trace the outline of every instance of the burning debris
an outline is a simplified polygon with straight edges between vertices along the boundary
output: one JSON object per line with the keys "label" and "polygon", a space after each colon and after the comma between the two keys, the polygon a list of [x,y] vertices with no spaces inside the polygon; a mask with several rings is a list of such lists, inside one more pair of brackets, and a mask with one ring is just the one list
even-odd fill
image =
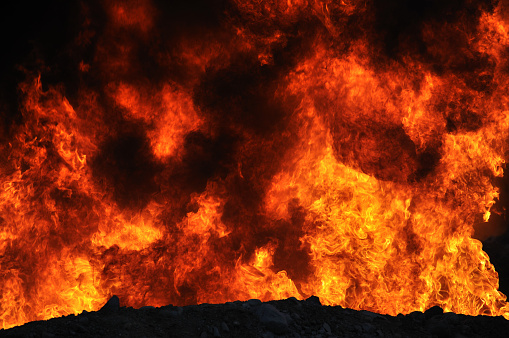
{"label": "burning debris", "polygon": [[35,39],[32,53],[11,61],[1,94],[0,189],[0,315],[4,329],[30,321],[97,310],[113,295],[130,307],[219,303],[257,298],[263,301],[318,296],[323,304],[394,315],[437,307],[460,314],[509,317],[506,296],[498,290],[498,275],[478,239],[502,232],[503,207],[495,181],[503,177],[509,129],[508,88],[509,7],[504,1],[390,2],[382,7],[377,1],[199,1],[114,0],[69,4],[49,14],[52,21],[65,19],[66,35],[51,25],[53,37]]}

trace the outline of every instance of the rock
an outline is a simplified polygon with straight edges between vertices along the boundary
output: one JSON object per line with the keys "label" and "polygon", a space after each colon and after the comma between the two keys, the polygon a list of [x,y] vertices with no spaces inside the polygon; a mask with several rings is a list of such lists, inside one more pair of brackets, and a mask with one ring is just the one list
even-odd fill
{"label": "rock", "polygon": [[446,312],[448,313],[444,313],[442,317],[449,323],[454,324],[458,324],[460,320],[459,315],[453,312]]}
{"label": "rock", "polygon": [[425,314],[419,311],[414,311],[407,315],[407,317],[411,319],[413,321],[417,323],[422,323],[425,319]]}
{"label": "rock", "polygon": [[273,333],[269,331],[270,332],[264,332],[262,335],[263,338],[275,338]]}
{"label": "rock", "polygon": [[155,309],[155,307],[153,306],[144,306],[139,309],[145,311]]}
{"label": "rock", "polygon": [[382,318],[384,317],[379,314],[373,312],[367,311],[361,311],[361,312],[363,316],[368,322],[372,322],[375,319]]}
{"label": "rock", "polygon": [[445,320],[445,319],[438,315],[435,316],[427,321],[425,327],[427,331],[433,335],[437,336],[439,338],[446,338],[451,337],[451,332],[450,327]]}
{"label": "rock", "polygon": [[251,299],[246,302],[249,306],[254,307],[262,304],[261,300],[257,299]]}
{"label": "rock", "polygon": [[100,313],[107,314],[114,313],[118,312],[120,307],[119,300],[118,296],[115,295],[111,297],[107,302],[99,311]]}
{"label": "rock", "polygon": [[321,306],[322,305],[318,297],[314,296],[311,296],[305,300],[306,304],[317,306]]}
{"label": "rock", "polygon": [[200,336],[200,338],[207,338],[208,336],[207,332],[203,331]]}
{"label": "rock", "polygon": [[285,313],[284,314],[284,315],[287,321],[287,324],[290,325],[293,323],[293,320],[291,316],[289,315],[291,314]]}
{"label": "rock", "polygon": [[242,307],[249,310],[249,309],[256,308],[258,306],[262,304],[263,303],[259,300],[257,299],[251,299],[242,304]]}
{"label": "rock", "polygon": [[464,325],[461,325],[460,329],[463,334],[470,337],[470,336],[474,336],[474,333],[471,327],[467,325],[463,324]]}
{"label": "rock", "polygon": [[460,333],[455,333],[453,337],[456,338],[467,338],[471,336],[466,336]]}
{"label": "rock", "polygon": [[122,315],[119,313],[117,313],[117,314],[109,316],[107,319],[108,323],[111,325],[119,326],[123,326],[127,323],[133,323],[133,321],[131,319],[124,315]]}
{"label": "rock", "polygon": [[270,331],[277,334],[285,334],[288,330],[288,324],[286,320],[286,317],[273,306],[269,304],[263,304],[257,309],[256,314],[262,324]]}
{"label": "rock", "polygon": [[368,323],[364,323],[363,322],[362,327],[363,332],[370,333],[374,331],[375,329],[375,328],[372,324]]}
{"label": "rock", "polygon": [[167,308],[163,308],[165,309],[161,309],[158,314],[159,316],[168,318],[169,317],[173,316],[173,311]]}
{"label": "rock", "polygon": [[286,300],[293,306],[296,306],[297,308],[301,308],[302,306],[301,302],[296,298],[295,297],[291,297]]}
{"label": "rock", "polygon": [[183,312],[183,308],[181,307],[177,307],[176,309],[171,311],[171,316],[176,317],[181,316]]}
{"label": "rock", "polygon": [[323,325],[323,327],[328,334],[331,334],[331,329],[328,323],[325,322]]}
{"label": "rock", "polygon": [[217,338],[220,337],[221,337],[221,335],[218,328],[215,326],[213,326],[213,336]]}
{"label": "rock", "polygon": [[76,331],[80,333],[84,333],[88,332],[88,329],[85,327],[79,324],[78,323],[75,327]]}
{"label": "rock", "polygon": [[89,323],[89,318],[85,316],[79,316],[78,318],[78,322],[81,324],[86,325]]}
{"label": "rock", "polygon": [[438,306],[433,306],[424,312],[425,318],[428,319],[429,319],[436,315],[440,315],[443,314],[443,309]]}
{"label": "rock", "polygon": [[221,324],[221,328],[224,332],[228,332],[230,331],[229,328],[225,322],[222,322]]}

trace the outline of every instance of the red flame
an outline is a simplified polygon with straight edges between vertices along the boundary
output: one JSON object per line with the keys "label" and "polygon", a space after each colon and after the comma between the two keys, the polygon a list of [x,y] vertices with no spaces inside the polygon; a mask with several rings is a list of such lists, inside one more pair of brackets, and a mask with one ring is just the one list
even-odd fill
{"label": "red flame", "polygon": [[[46,85],[45,78],[53,69],[26,70],[27,80],[20,84],[20,119],[7,125],[8,133],[0,144],[0,239],[0,316],[4,329],[33,320],[98,309],[114,293],[128,306],[209,303],[255,298],[267,300],[316,295],[326,304],[391,314],[406,313],[439,305],[445,310],[472,315],[509,315],[505,295],[498,291],[498,276],[479,240],[473,238],[474,226],[482,230],[499,195],[493,178],[503,176],[509,132],[508,71],[509,24],[503,2],[495,8],[479,3],[464,2],[465,10],[433,2],[432,10],[405,8],[408,18],[387,23],[384,15],[397,8],[382,9],[366,1],[241,1],[200,3],[203,9],[145,1],[108,1],[99,9],[83,6],[83,23],[73,44],[71,80]],[[91,13],[102,12],[103,22]]]}

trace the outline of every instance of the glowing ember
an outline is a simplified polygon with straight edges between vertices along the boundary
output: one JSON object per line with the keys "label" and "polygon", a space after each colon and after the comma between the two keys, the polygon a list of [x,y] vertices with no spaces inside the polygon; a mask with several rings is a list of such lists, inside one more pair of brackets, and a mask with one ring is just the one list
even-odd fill
{"label": "glowing ember", "polygon": [[474,234],[474,225],[482,230],[499,195],[493,178],[503,176],[509,133],[509,56],[509,12],[502,1],[495,9],[483,3],[461,2],[461,7],[432,1],[432,8],[405,8],[405,18],[389,23],[380,18],[401,7],[381,9],[372,1],[272,1],[190,2],[188,6],[145,1],[106,1],[102,6],[83,6],[80,32],[73,42],[79,52],[70,55],[74,83],[44,81],[52,66],[25,70],[26,80],[18,85],[21,101],[18,119],[4,118],[6,134],[0,138],[0,316],[4,329],[33,320],[98,309],[113,293],[127,306],[210,303],[257,298],[265,301],[293,296],[302,299],[316,294],[322,303],[395,315],[438,306],[461,314],[509,315],[506,297],[498,290],[498,276]]}

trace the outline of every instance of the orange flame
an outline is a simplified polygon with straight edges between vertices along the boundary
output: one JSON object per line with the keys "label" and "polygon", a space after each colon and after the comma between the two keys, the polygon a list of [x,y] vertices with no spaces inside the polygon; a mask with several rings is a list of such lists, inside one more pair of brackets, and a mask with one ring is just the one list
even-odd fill
{"label": "orange flame", "polygon": [[[490,61],[478,73],[465,75],[438,69],[408,51],[375,66],[372,61],[380,51],[365,31],[350,31],[355,19],[370,23],[369,8],[355,1],[233,1],[225,11],[231,14],[212,31],[188,29],[161,52],[149,41],[161,43],[165,34],[157,32],[162,14],[148,1],[106,2],[107,23],[97,43],[93,62],[78,60],[76,67],[83,77],[97,75],[104,83],[98,86],[84,86],[75,94],[66,95],[59,85],[43,91],[40,74],[20,84],[22,123],[12,125],[9,141],[0,144],[0,291],[0,318],[4,329],[30,321],[97,309],[114,293],[128,306],[209,303],[257,298],[263,301],[317,295],[323,303],[393,315],[440,306],[445,310],[471,315],[509,315],[506,296],[498,290],[498,276],[479,240],[473,238],[474,228],[488,222],[499,193],[492,179],[503,176],[509,131],[507,56],[509,24],[503,20],[503,6],[480,14],[474,29],[468,25],[433,22],[420,26],[428,56],[450,70],[458,65],[463,54],[477,53]],[[138,56],[144,48],[166,73],[146,75]],[[309,34],[295,27],[303,23],[318,30]],[[457,38],[461,55],[446,50]],[[291,50],[294,41],[309,45],[306,50]],[[280,67],[281,59],[292,61]]]}

